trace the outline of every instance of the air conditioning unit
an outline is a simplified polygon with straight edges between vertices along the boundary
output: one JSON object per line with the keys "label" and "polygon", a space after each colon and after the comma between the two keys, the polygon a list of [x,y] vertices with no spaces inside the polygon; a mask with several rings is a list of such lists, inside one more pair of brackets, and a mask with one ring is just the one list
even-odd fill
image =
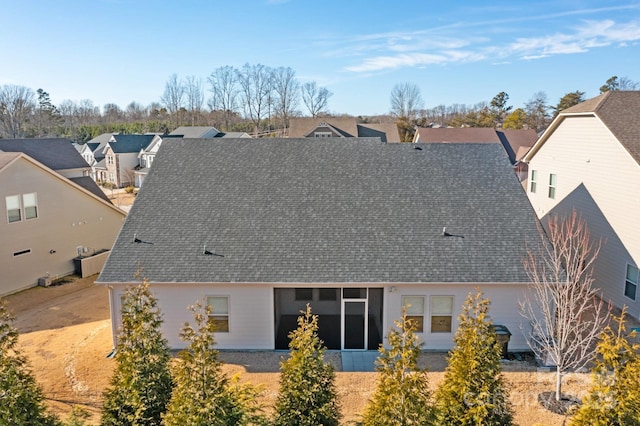
{"label": "air conditioning unit", "polygon": [[38,278],[38,286],[40,286],[47,287],[51,285],[52,281],[50,277],[40,277],[42,278]]}

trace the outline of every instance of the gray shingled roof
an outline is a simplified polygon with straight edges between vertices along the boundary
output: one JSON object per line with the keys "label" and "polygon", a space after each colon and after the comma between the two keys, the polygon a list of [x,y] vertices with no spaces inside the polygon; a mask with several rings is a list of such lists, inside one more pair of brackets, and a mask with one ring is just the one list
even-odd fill
{"label": "gray shingled roof", "polygon": [[112,204],[111,200],[108,197],[104,192],[91,177],[87,176],[72,178],[68,179],[85,189],[92,193],[96,196],[111,204]]}
{"label": "gray shingled roof", "polygon": [[[175,140],[163,145],[127,219],[98,282],[131,282],[138,268],[153,282],[382,283],[386,282],[509,283],[529,281],[521,265],[527,243],[539,241],[535,216],[500,144],[385,144],[376,139],[222,139],[213,140]],[[442,236],[445,225],[449,233],[461,236]],[[203,255],[204,246],[215,255]]]}
{"label": "gray shingled roof", "polygon": [[115,153],[136,153],[145,148],[149,145],[155,136],[156,135],[150,134],[141,135],[139,134],[114,134],[113,136],[116,142],[110,142],[110,145]]}
{"label": "gray shingled roof", "polygon": [[37,139],[0,139],[0,151],[9,152],[23,152],[39,162],[56,171],[79,168],[89,168],[88,164],[75,148],[69,139],[57,138],[45,139],[47,138],[39,138]]}

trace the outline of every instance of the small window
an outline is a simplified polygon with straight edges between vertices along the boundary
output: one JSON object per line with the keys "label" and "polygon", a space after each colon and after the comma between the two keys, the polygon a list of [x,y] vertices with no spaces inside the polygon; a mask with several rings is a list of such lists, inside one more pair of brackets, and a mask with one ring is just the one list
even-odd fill
{"label": "small window", "polygon": [[530,191],[531,193],[535,193],[537,188],[537,170],[533,170],[531,171],[530,186]]}
{"label": "small window", "polygon": [[207,298],[207,302],[211,309],[211,313],[209,316],[209,320],[213,322],[215,327],[215,332],[229,332],[229,311],[228,307],[229,303],[229,298],[226,296],[212,296]]}
{"label": "small window", "polygon": [[314,133],[314,137],[319,138],[329,138],[333,136],[333,133],[331,132],[325,132],[317,131],[315,132]]}
{"label": "small window", "polygon": [[319,300],[322,301],[334,301],[338,300],[338,289],[336,288],[320,288],[319,291]]}
{"label": "small window", "polygon": [[624,295],[632,300],[636,300],[636,293],[639,280],[639,269],[636,267],[631,265],[627,265],[627,268],[625,284]]}
{"label": "small window", "polygon": [[550,174],[549,177],[549,184],[548,197],[552,199],[556,198],[555,197],[557,176],[554,174]]}
{"label": "small window", "polygon": [[311,288],[296,288],[295,291],[295,300],[298,301],[312,301],[313,299],[313,289]]}
{"label": "small window", "polygon": [[23,200],[23,204],[25,215],[25,220],[33,219],[38,217],[37,200],[36,193],[30,193],[28,194],[23,194],[22,198]]}
{"label": "small window", "polygon": [[450,333],[452,330],[453,297],[453,296],[431,296],[431,333]]}
{"label": "small window", "polygon": [[402,304],[406,311],[407,319],[413,323],[415,327],[415,331],[422,333],[424,330],[424,296],[402,296]]}
{"label": "small window", "polygon": [[21,220],[21,214],[20,197],[17,195],[13,195],[5,197],[7,213],[8,221],[9,223],[16,222]]}

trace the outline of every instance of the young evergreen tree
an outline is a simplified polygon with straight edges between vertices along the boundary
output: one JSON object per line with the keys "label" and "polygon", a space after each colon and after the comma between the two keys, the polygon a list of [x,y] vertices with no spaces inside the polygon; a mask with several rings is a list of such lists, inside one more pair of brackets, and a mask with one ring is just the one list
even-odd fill
{"label": "young evergreen tree", "polygon": [[147,425],[152,426],[161,424],[163,414],[170,398],[172,385],[169,367],[170,354],[166,339],[162,337],[160,329],[162,318],[156,299],[151,293],[147,280],[139,284],[128,288],[124,298],[122,309],[122,328],[119,334],[115,357],[117,365],[109,387],[105,393],[103,409],[102,424],[106,426]]}
{"label": "young evergreen tree", "polygon": [[26,357],[17,349],[18,339],[18,331],[13,325],[14,318],[9,312],[4,301],[0,299],[0,425],[32,426],[50,426],[59,425],[58,419],[47,413],[43,401],[44,397],[41,390],[38,386],[28,364]]}
{"label": "young evergreen tree", "polygon": [[335,375],[333,367],[324,361],[324,353],[326,349],[317,335],[318,325],[318,317],[312,314],[308,304],[306,310],[298,319],[298,328],[290,333],[290,353],[289,358],[281,362],[280,390],[276,403],[274,425],[279,426],[338,426],[340,417],[340,409],[335,386]]}
{"label": "young evergreen tree", "polygon": [[190,345],[178,355],[179,359],[173,369],[173,378],[175,385],[164,419],[165,426],[215,426],[261,424],[261,418],[258,414],[258,407],[255,403],[257,392],[253,387],[237,385],[221,371],[222,363],[218,358],[218,351],[214,349],[216,342],[214,337],[215,325],[209,318],[211,307],[200,303],[190,307],[195,321],[195,328],[186,322],[179,337]]}
{"label": "young evergreen tree", "polygon": [[415,323],[407,318],[406,308],[403,308],[401,320],[395,321],[396,328],[390,331],[387,338],[388,348],[381,346],[379,350],[380,354],[376,362],[376,368],[379,373],[377,388],[372,399],[364,410],[362,426],[435,425],[435,415],[430,393],[426,369],[419,368],[418,363],[422,345],[415,333]]}
{"label": "young evergreen tree", "polygon": [[463,306],[454,340],[455,345],[448,358],[448,365],[445,371],[445,377],[435,394],[440,424],[453,425],[512,425],[512,410],[501,374],[501,347],[496,339],[496,335],[488,315],[490,301],[483,297],[483,293],[477,290],[476,294],[469,294]]}
{"label": "young evergreen tree", "polygon": [[600,338],[597,348],[595,364],[592,370],[593,383],[588,395],[583,399],[583,403],[572,420],[572,425],[579,426],[585,425],[596,426],[627,426],[640,425],[640,344],[629,341],[637,336],[635,330],[627,335],[624,318],[626,311],[625,307],[620,317],[616,317],[617,330],[612,330],[610,326],[606,327]]}

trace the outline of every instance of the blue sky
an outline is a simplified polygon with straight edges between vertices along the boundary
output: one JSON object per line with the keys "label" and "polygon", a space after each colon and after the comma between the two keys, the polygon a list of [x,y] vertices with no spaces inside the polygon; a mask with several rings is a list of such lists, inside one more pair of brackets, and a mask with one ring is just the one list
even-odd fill
{"label": "blue sky", "polygon": [[91,99],[98,107],[110,102],[124,107],[133,100],[145,105],[159,100],[168,77],[175,72],[181,78],[191,75],[205,79],[216,68],[227,65],[240,68],[244,63],[291,67],[302,82],[312,80],[334,92],[329,102],[330,112],[367,115],[389,112],[389,94],[395,84],[407,82],[418,84],[427,107],[488,101],[501,91],[507,92],[514,107],[520,107],[538,91],[545,91],[552,106],[567,92],[581,90],[589,97],[597,96],[599,88],[612,74],[640,82],[640,1],[559,0],[555,1],[479,1],[357,0],[184,0],[180,1],[124,0],[1,0],[0,5],[0,84],[15,84],[48,91],[54,101]]}

